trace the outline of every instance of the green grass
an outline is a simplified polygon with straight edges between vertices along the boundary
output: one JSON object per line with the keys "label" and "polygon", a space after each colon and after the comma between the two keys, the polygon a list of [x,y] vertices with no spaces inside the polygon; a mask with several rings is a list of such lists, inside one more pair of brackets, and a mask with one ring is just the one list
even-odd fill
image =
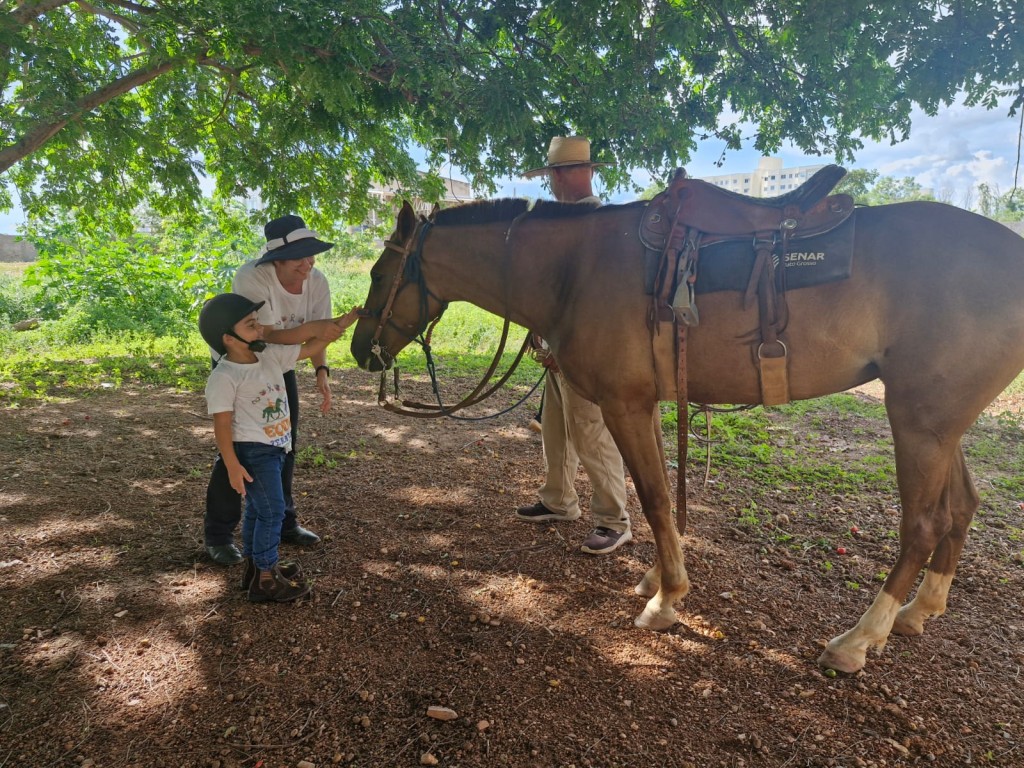
{"label": "green grass", "polygon": [[144,341],[120,339],[101,339],[85,344],[56,347],[28,342],[15,348],[4,348],[0,360],[0,407],[19,407],[37,402],[87,396],[90,391],[117,389],[130,384],[140,384],[172,387],[181,390],[202,390],[209,371],[209,357],[198,336],[183,348],[181,340],[174,338],[149,339]]}
{"label": "green grass", "polygon": [[[856,418],[874,421],[885,420],[884,407],[852,396],[840,394],[770,409],[756,409],[712,414],[712,474],[738,472],[745,478],[757,481],[762,491],[826,488],[835,493],[853,493],[865,488],[882,491],[895,487],[895,470],[889,434],[877,441],[874,452],[852,456],[824,454],[819,461],[807,461],[805,451],[800,451],[801,459],[796,461],[797,444],[861,432],[856,425]],[[663,425],[668,435],[675,435],[675,405],[665,404],[663,408]],[[690,461],[704,463],[704,446],[691,443]],[[692,421],[696,430],[703,435],[704,417],[699,415]],[[674,457],[676,441],[669,439],[665,447]]]}

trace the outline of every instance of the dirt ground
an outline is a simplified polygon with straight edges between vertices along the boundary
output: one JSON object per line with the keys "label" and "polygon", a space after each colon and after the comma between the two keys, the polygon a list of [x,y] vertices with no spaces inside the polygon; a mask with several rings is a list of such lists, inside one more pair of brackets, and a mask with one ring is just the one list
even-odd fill
{"label": "dirt ground", "polygon": [[[295,606],[250,605],[236,586],[241,569],[215,567],[203,555],[201,513],[214,442],[201,395],[156,388],[103,391],[57,403],[0,412],[0,766],[160,767],[481,766],[596,767],[1024,765],[1022,501],[982,510],[954,581],[948,612],[916,639],[897,637],[856,676],[827,677],[814,663],[827,639],[852,626],[869,604],[895,556],[898,503],[895,491],[836,494],[827,486],[766,491],[745,474],[727,468],[702,488],[703,458],[695,455],[690,469],[691,505],[685,548],[693,591],[679,607],[679,625],[662,635],[633,628],[643,602],[632,590],[654,558],[653,539],[630,488],[635,543],[598,558],[578,553],[589,515],[572,524],[531,526],[513,519],[512,507],[532,502],[543,471],[540,440],[523,426],[529,412],[522,409],[493,421],[411,421],[377,409],[375,378],[359,371],[335,371],[336,408],[325,418],[314,414],[312,378],[303,372],[305,450],[296,480],[302,522],[325,537],[322,547],[306,552],[285,548],[315,579],[314,599]],[[885,423],[838,412],[819,417],[816,439],[802,440],[799,427],[778,421],[795,461],[891,452]],[[975,471],[979,487],[1012,476],[1024,458],[1024,436],[994,419],[985,419],[969,439],[998,447],[992,465]],[[430,717],[430,706],[451,709],[450,721]],[[747,518],[752,500],[761,516],[753,526]]]}

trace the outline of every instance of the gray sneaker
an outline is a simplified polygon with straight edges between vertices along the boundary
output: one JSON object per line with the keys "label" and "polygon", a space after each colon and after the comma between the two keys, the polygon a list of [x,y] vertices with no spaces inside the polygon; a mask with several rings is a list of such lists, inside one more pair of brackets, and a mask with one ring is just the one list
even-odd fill
{"label": "gray sneaker", "polygon": [[574,515],[568,513],[556,512],[548,508],[540,502],[531,505],[517,508],[515,515],[518,519],[533,522],[564,521],[573,521],[579,518],[580,514],[579,511]]}
{"label": "gray sneaker", "polygon": [[599,525],[590,533],[581,546],[581,551],[590,554],[606,554],[612,552],[624,544],[632,540],[631,530],[620,532]]}

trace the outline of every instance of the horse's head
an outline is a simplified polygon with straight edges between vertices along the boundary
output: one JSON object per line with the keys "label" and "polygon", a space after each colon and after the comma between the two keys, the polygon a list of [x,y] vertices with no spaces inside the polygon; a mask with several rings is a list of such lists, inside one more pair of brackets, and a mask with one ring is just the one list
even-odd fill
{"label": "horse's head", "polygon": [[399,352],[426,329],[427,325],[442,313],[447,305],[428,290],[423,278],[421,260],[424,241],[433,221],[416,215],[411,205],[406,200],[399,213],[395,231],[385,243],[385,249],[371,270],[371,286],[363,307],[363,312],[354,330],[351,351],[360,367],[373,371],[390,368]]}

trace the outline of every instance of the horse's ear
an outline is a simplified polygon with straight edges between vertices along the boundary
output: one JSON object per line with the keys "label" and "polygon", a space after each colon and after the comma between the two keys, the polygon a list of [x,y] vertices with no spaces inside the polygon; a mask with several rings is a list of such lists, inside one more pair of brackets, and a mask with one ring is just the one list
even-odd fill
{"label": "horse's ear", "polygon": [[441,209],[439,204],[435,203],[433,206],[428,218],[430,221],[434,221],[437,215]]}
{"label": "horse's ear", "polygon": [[399,241],[402,242],[411,238],[415,229],[417,222],[417,217],[413,207],[408,200],[404,200],[403,204],[398,216],[396,231]]}

